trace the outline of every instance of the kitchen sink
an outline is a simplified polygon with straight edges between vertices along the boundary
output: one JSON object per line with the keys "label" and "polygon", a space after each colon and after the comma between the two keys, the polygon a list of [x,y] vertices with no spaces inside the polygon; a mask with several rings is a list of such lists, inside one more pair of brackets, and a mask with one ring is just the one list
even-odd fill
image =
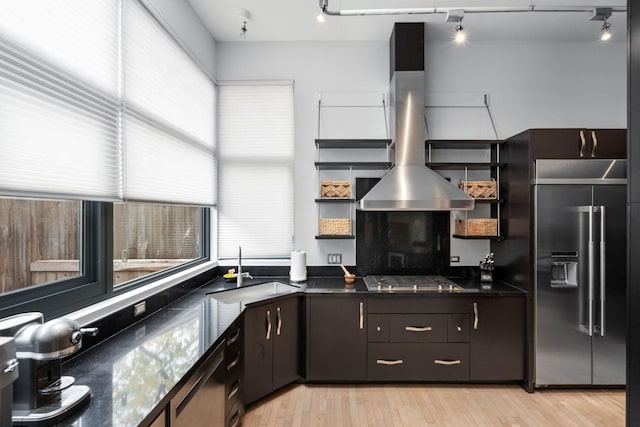
{"label": "kitchen sink", "polygon": [[300,291],[300,287],[276,281],[269,282],[222,291],[209,294],[209,296],[223,303],[227,304],[241,302],[245,303],[257,301],[283,295],[294,293]]}

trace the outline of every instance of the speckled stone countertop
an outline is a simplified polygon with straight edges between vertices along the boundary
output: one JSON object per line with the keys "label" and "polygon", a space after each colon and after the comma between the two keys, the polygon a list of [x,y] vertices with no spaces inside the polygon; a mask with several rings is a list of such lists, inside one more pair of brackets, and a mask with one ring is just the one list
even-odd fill
{"label": "speckled stone countertop", "polygon": [[[224,332],[249,304],[259,303],[260,297],[245,301],[218,301],[215,293],[238,288],[234,284],[218,279],[203,286],[84,352],[63,363],[63,374],[75,377],[76,383],[90,386],[92,395],[91,403],[58,425],[95,426],[134,426],[151,421],[150,414],[165,406],[179,387],[180,381],[191,373],[195,365],[202,360],[221,342]],[[290,295],[295,292],[310,294],[357,293],[375,294],[380,292],[368,292],[362,278],[357,278],[354,288],[345,288],[343,277],[319,277],[310,279],[303,284],[291,284],[299,287],[281,295]],[[522,290],[497,282],[489,289],[483,289],[475,279],[451,278],[466,289],[458,294],[484,293],[488,295],[512,294],[523,294]],[[289,285],[288,278],[276,277],[271,278],[261,277],[245,281],[242,289],[275,280]]]}

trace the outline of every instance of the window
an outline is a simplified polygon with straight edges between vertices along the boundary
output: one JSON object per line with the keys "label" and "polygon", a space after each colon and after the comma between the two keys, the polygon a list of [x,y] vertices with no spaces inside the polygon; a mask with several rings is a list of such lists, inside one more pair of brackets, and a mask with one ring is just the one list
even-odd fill
{"label": "window", "polygon": [[254,84],[222,83],[219,88],[219,156],[220,172],[218,248],[219,258],[233,258],[237,257],[238,245],[242,246],[243,258],[268,258],[289,257],[293,244],[293,178],[294,100],[292,83],[278,83],[260,82]]}
{"label": "window", "polygon": [[0,317],[28,310],[44,312],[46,317],[60,315],[180,269],[208,259],[209,206],[213,206],[216,197],[215,96],[213,83],[139,0],[31,0],[27,1],[9,0],[0,4],[0,203]]}
{"label": "window", "polygon": [[0,252],[2,256],[0,260],[0,293],[8,293],[43,284],[77,277],[83,274],[82,265],[82,235],[83,229],[82,202],[71,200],[41,200],[0,198]]}
{"label": "window", "polygon": [[114,251],[113,255],[114,279],[114,286],[118,287],[124,283],[152,274],[158,273],[198,259],[204,255],[202,237],[202,209],[197,207],[136,203],[114,204]]}

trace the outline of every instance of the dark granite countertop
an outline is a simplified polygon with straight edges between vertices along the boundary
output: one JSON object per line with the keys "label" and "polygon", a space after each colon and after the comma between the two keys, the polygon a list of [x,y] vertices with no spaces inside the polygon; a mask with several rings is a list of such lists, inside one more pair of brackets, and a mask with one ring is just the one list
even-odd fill
{"label": "dark granite countertop", "polygon": [[[235,301],[226,297],[224,302],[215,299],[216,293],[236,289],[236,284],[219,279],[211,282],[127,328],[90,349],[66,361],[63,366],[63,374],[75,377],[76,383],[90,386],[92,394],[91,403],[75,416],[64,421],[61,425],[124,426],[135,426],[148,419],[149,414],[166,405],[182,379],[189,375],[197,363],[204,359],[221,341],[225,331],[247,306],[274,296],[278,297],[297,293],[316,294],[342,294],[357,293],[376,294],[385,292],[368,292],[362,278],[357,278],[354,288],[345,288],[343,277],[311,277],[305,284],[291,284],[298,288],[283,287],[284,291],[263,297],[253,295],[250,301]],[[464,287],[464,291],[453,294],[474,294],[483,293],[488,295],[523,294],[523,291],[503,283],[494,283],[491,288],[483,288],[476,279],[451,278],[457,283]],[[288,278],[278,277],[262,277],[245,280],[242,290],[265,282],[276,281],[289,284]]]}

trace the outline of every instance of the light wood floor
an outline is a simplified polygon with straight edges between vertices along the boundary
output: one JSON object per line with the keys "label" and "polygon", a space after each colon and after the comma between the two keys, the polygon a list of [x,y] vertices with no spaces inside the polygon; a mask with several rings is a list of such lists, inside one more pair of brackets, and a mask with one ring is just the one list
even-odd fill
{"label": "light wood floor", "polygon": [[243,427],[264,426],[282,427],[297,426],[408,426],[435,426],[439,427],[460,426],[525,426],[560,427],[577,426],[583,427],[625,426],[625,390],[544,390],[529,394],[516,385],[378,385],[306,385],[296,384],[285,388],[276,393],[249,406],[243,420]]}

